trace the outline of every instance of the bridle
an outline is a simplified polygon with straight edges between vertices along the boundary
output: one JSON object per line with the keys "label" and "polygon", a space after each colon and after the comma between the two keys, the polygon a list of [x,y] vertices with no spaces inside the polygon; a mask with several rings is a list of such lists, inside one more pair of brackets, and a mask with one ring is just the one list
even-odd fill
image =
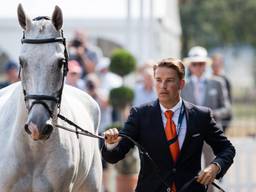
{"label": "bridle", "polygon": [[[52,101],[56,103],[57,104],[57,108],[60,109],[61,100],[64,83],[64,79],[67,74],[68,70],[68,55],[66,45],[66,40],[63,35],[63,30],[60,30],[60,37],[51,38],[39,39],[27,39],[25,36],[25,32],[23,32],[23,36],[21,40],[22,45],[23,44],[39,44],[58,43],[62,43],[64,46],[64,59],[61,60],[62,64],[63,72],[61,88],[57,91],[57,96],[45,95],[27,94],[27,93],[23,86],[23,90],[25,101],[25,102],[29,100],[34,100],[28,110],[29,112],[35,104],[40,104],[44,106],[47,110],[51,118],[53,115],[54,111],[52,111],[45,101]],[[50,18],[45,16],[39,16],[32,20],[34,21],[43,20],[41,19],[50,20]],[[22,64],[20,68],[21,70],[22,66]]]}

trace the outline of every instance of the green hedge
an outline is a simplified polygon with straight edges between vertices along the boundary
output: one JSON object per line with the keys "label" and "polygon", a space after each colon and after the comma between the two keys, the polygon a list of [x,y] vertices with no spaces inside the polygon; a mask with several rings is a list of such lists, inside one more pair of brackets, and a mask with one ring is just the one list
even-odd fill
{"label": "green hedge", "polygon": [[134,71],[136,68],[136,61],[132,54],[126,50],[122,49],[118,49],[114,51],[111,57],[111,60],[109,68],[111,72],[115,73],[123,77]]}
{"label": "green hedge", "polygon": [[134,93],[132,89],[128,87],[124,86],[120,86],[122,87],[115,88],[110,91],[110,97],[109,95],[111,105],[115,108],[123,109],[124,108],[129,104],[131,104],[134,98]]}

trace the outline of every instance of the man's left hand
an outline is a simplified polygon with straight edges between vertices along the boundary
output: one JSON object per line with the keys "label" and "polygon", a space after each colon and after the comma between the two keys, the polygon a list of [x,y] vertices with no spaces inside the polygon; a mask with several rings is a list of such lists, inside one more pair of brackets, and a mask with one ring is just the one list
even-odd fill
{"label": "man's left hand", "polygon": [[201,171],[200,172],[198,176],[197,181],[198,182],[203,185],[207,185],[213,182],[217,174],[219,173],[220,169],[216,164],[210,164],[210,165]]}

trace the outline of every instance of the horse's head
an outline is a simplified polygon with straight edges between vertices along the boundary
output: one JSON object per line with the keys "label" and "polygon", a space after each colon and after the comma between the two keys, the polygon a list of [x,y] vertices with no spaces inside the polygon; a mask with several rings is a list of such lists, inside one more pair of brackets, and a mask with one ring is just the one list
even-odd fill
{"label": "horse's head", "polygon": [[30,134],[34,140],[47,139],[50,135],[53,129],[53,126],[50,120],[55,118],[57,114],[57,110],[60,104],[61,97],[65,74],[67,69],[67,58],[65,42],[61,29],[63,21],[62,12],[60,8],[56,6],[50,19],[46,17],[38,17],[32,20],[26,15],[21,5],[19,5],[17,10],[19,23],[24,30],[20,58],[22,84],[24,92],[25,100],[28,111],[28,118],[25,127],[26,132]]}

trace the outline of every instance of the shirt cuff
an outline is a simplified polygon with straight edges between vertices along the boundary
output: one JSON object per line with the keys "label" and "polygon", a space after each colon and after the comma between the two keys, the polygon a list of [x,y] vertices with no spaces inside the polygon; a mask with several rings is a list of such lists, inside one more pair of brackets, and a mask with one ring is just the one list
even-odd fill
{"label": "shirt cuff", "polygon": [[221,167],[219,163],[215,162],[212,163],[215,164],[219,169],[218,173],[217,173],[218,175],[221,171]]}
{"label": "shirt cuff", "polygon": [[109,151],[113,150],[119,143],[119,142],[113,144],[109,144],[105,142],[106,149]]}

